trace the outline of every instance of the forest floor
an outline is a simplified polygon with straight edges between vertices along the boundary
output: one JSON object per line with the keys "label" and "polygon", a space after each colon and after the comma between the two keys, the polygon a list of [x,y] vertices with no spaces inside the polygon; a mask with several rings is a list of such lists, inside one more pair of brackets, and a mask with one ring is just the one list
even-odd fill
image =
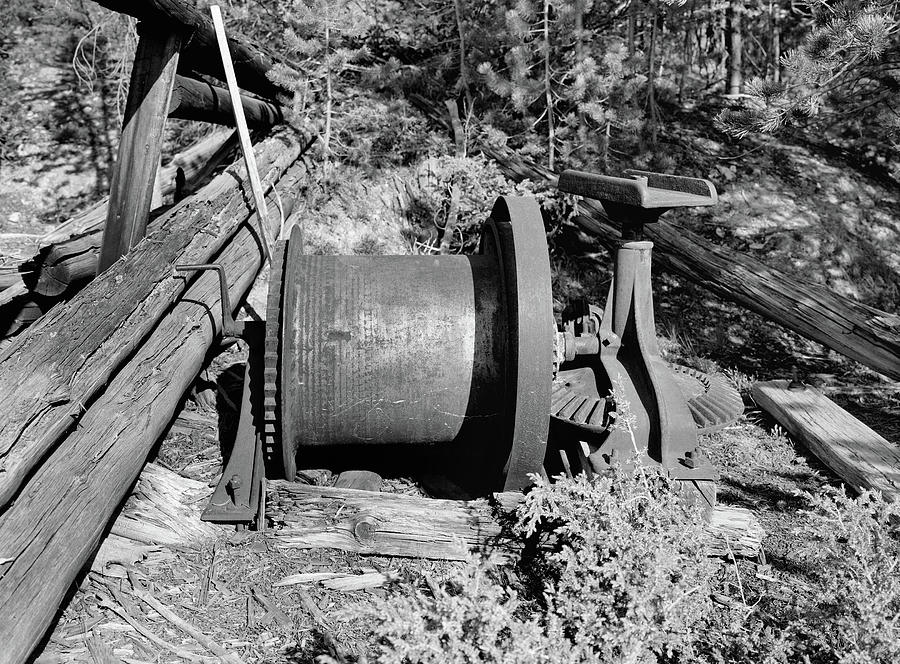
{"label": "forest floor", "polygon": [[[900,300],[900,187],[808,145],[775,137],[734,144],[710,128],[711,112],[672,113],[657,147],[634,158],[618,155],[611,169],[664,167],[679,174],[710,178],[720,187],[721,203],[712,210],[685,213],[679,220],[712,241],[752,255],[786,271],[891,312]],[[354,609],[372,603],[378,597],[441,581],[456,563],[436,563],[279,548],[269,534],[221,529],[219,536],[197,546],[169,548],[129,567],[154,596],[209,637],[247,662],[306,662],[323,653],[335,660],[364,660],[372,650],[369,628]],[[0,166],[0,262],[14,264],[33,250],[39,238],[77,208],[98,198],[109,184],[106,171],[115,122],[92,93],[82,91],[65,58],[49,53],[46,61],[21,62],[21,107],[29,128],[15,153]],[[707,370],[718,367],[745,389],[753,379],[786,378],[793,368],[892,442],[900,445],[900,386],[797,335],[702,290],[680,276],[662,272],[655,275],[658,332],[669,357]],[[719,576],[723,616],[739,601],[773,612],[807,581],[794,533],[804,520],[802,491],[815,493],[840,481],[748,402],[746,415],[735,425],[703,439],[703,447],[722,472],[720,500],[754,509],[767,534],[764,544],[767,560],[722,564]],[[128,662],[208,661],[212,654],[129,594],[129,580],[118,574],[86,573],[42,648],[38,662],[94,662],[105,647],[114,658]],[[421,176],[422,161],[403,167],[347,168],[339,185],[307,193],[304,202],[311,246],[320,253],[409,253],[420,233],[395,203],[399,183]],[[221,435],[233,426],[245,351],[238,345],[215,357],[203,381],[189,396],[155,455],[158,463],[211,489],[222,469]],[[610,257],[569,226],[553,240],[554,282],[558,304],[580,296],[602,303],[610,279]],[[359,572],[372,569],[394,573],[402,580],[384,587],[344,593],[320,585],[275,587],[284,576],[302,571]],[[384,490],[419,490],[404,478],[386,478]],[[141,627],[141,632],[109,606],[112,596]],[[177,654],[147,637],[147,631],[175,647]],[[203,505],[203,495],[192,497],[192,507]]]}

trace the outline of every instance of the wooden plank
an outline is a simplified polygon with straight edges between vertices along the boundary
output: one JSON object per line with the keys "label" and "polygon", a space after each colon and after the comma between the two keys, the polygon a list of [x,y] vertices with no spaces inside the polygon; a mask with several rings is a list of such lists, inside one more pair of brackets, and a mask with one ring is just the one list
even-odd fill
{"label": "wooden plank", "polygon": [[[900,316],[873,308],[837,294],[819,285],[797,278],[743,254],[714,244],[685,228],[664,220],[645,226],[645,238],[654,242],[654,265],[679,274],[723,297],[896,380],[900,380]],[[481,145],[481,151],[496,162],[504,173],[514,181],[555,182],[556,174],[505,149]],[[586,212],[573,221],[606,248],[615,248],[621,235],[619,227],[611,221],[597,202],[585,199],[579,206]],[[409,99],[435,122],[449,128],[443,114],[427,100],[412,94]]]}
{"label": "wooden plank", "polygon": [[[174,118],[208,122],[228,126],[235,126],[234,110],[231,96],[226,89],[177,74],[169,108],[169,117]],[[257,129],[266,129],[284,121],[284,111],[280,105],[240,94],[241,104],[248,126]]]}
{"label": "wooden plank", "polygon": [[[130,15],[138,19],[165,25],[171,31],[177,31],[190,36],[185,46],[182,61],[190,69],[200,73],[207,74],[224,81],[225,77],[219,57],[215,33],[209,16],[194,3],[181,0],[95,0],[98,4],[114,11]],[[281,89],[266,76],[276,63],[286,64],[283,58],[241,36],[232,34],[227,43],[232,55],[239,84],[244,89],[272,99]],[[291,89],[283,92],[292,93]]]}
{"label": "wooden plank", "polygon": [[[235,164],[197,193],[174,207],[161,218],[159,229],[134,248],[127,259],[111,267],[70,300],[54,307],[38,322],[29,328],[0,353],[0,442],[0,507],[13,498],[30,471],[57,443],[70,427],[81,419],[86,406],[104,388],[120,365],[131,355],[187,286],[186,278],[172,278],[172,266],[177,263],[207,263],[252,216],[245,197],[250,185],[240,165]],[[276,184],[312,142],[287,127],[264,141],[256,148],[267,187]]]}
{"label": "wooden plank", "polygon": [[97,271],[102,272],[129,251],[145,234],[162,147],[163,133],[178,61],[181,39],[178,33],[170,32],[166,33],[142,23],[138,29],[140,37],[132,70],[117,159],[110,190],[110,200]]}
{"label": "wooden plank", "polygon": [[[12,504],[0,515],[0,609],[0,664],[22,664],[40,641],[79,572],[94,553],[119,505],[143,468],[147,456],[162,435],[185,393],[200,371],[221,320],[215,313],[221,308],[218,274],[205,272],[198,275],[187,290],[176,289],[165,312],[146,339],[133,348],[133,353],[64,439],[40,464]],[[229,233],[221,250],[213,259],[225,268],[231,301],[237,303],[248,289],[263,264],[257,232],[245,221]],[[124,287],[105,276],[116,274],[112,269],[89,286],[105,300],[113,300]],[[307,174],[302,160],[295,160],[293,168],[284,177],[285,185],[298,183]],[[125,261],[134,273],[153,274],[138,263],[141,254],[134,252]],[[155,275],[163,282],[184,282],[172,274],[170,263],[164,275]],[[278,143],[281,152],[287,150],[283,135]],[[153,245],[152,236],[138,246]],[[86,302],[80,302],[82,309],[92,309]]]}
{"label": "wooden plank", "polygon": [[[314,486],[282,481],[268,481],[267,487],[266,515],[274,525],[273,532],[278,544],[287,548],[332,548],[361,554],[397,556],[464,561],[472,551],[481,551],[502,560],[519,555],[522,545],[501,525],[502,517],[511,513],[524,496],[519,492],[495,493],[491,503],[484,499],[471,501],[436,499],[400,494]],[[708,555],[730,555],[755,558],[759,553],[764,532],[752,512],[738,507],[718,506],[713,510],[708,530],[712,536]]]}
{"label": "wooden plank", "polygon": [[814,388],[808,386],[798,390],[788,389],[788,380],[755,383],[751,389],[752,397],[761,408],[773,416],[792,436],[806,447],[842,480],[857,491],[868,490],[880,491],[885,497],[896,498],[900,492],[900,449],[854,417]]}

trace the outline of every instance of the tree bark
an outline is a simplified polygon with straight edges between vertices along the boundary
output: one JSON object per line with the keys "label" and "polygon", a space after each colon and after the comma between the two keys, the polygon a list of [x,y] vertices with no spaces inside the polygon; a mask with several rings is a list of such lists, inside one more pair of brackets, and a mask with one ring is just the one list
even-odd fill
{"label": "tree bark", "polygon": [[[132,16],[140,20],[159,24],[171,31],[182,32],[189,37],[182,54],[182,63],[189,68],[224,81],[225,77],[219,53],[212,22],[208,14],[183,0],[95,0],[101,5],[111,10]],[[239,86],[267,98],[274,98],[281,89],[267,78],[267,72],[278,62],[285,62],[281,58],[241,36],[232,34],[228,39],[229,49],[232,55]],[[291,90],[282,90],[290,94]]]}
{"label": "tree bark", "polygon": [[[120,326],[135,340],[134,353],[80,419],[77,426],[40,465],[17,498],[0,517],[0,643],[0,664],[22,664],[52,621],[74,579],[95,552],[111,518],[141,472],[147,456],[167,426],[184,394],[200,371],[221,322],[219,282],[216,273],[200,273],[185,291],[183,278],[172,275],[172,264],[179,259],[194,262],[214,261],[225,268],[231,301],[237,303],[252,283],[263,261],[256,228],[245,213],[234,225],[221,216],[218,223],[229,227],[219,243],[204,241],[204,251],[170,255],[136,250],[127,258],[128,271],[167,288],[172,307],[163,308],[164,316],[153,316],[152,298],[146,302],[148,318],[158,323],[145,341],[140,321],[125,322]],[[100,300],[91,305],[85,296],[80,308],[89,315],[102,313],[104,302],[127,300],[131,284],[111,278],[124,275],[119,263],[88,287]],[[290,149],[283,142],[279,148],[292,154],[291,169],[282,179],[286,187],[305,177],[305,164],[298,160],[299,142]],[[214,233],[215,221],[204,226],[200,234]],[[139,245],[138,249],[154,244],[152,235]],[[190,220],[192,211],[185,207],[180,216]]]}
{"label": "tree bark", "polygon": [[[80,420],[87,404],[104,388],[118,367],[136,350],[174,300],[185,290],[185,279],[172,279],[173,263],[205,263],[226,244],[239,227],[250,218],[249,184],[241,166],[235,164],[194,196],[177,205],[164,216],[159,230],[135,247],[127,259],[115,264],[68,302],[57,306],[19,337],[0,356],[0,410],[6,414],[0,425],[0,506],[7,504],[16,494],[28,474],[72,426]],[[268,185],[278,182],[311,142],[284,129],[258,145],[260,171]]]}
{"label": "tree bark", "polygon": [[[194,79],[177,75],[169,108],[169,117],[188,120],[203,121],[232,127],[235,126],[234,110],[228,90]],[[280,105],[251,97],[241,95],[241,100],[248,126],[252,129],[266,129],[283,122],[285,113]]]}
{"label": "tree bark", "polygon": [[743,89],[742,66],[743,53],[742,42],[742,28],[743,0],[731,0],[726,11],[726,38],[728,50],[728,84],[727,89],[729,95],[739,95]]}

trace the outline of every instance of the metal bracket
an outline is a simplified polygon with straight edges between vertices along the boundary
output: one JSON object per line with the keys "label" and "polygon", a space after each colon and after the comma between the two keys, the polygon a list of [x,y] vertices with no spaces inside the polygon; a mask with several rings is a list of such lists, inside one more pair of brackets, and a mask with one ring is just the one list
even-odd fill
{"label": "metal bracket", "polygon": [[261,439],[261,418],[262,406],[260,396],[263,370],[262,363],[265,324],[258,321],[247,323],[246,335],[249,351],[243,386],[243,392],[238,425],[233,446],[220,480],[211,497],[208,505],[201,516],[201,520],[223,523],[235,523],[239,529],[254,524],[257,530],[264,529],[265,480]]}
{"label": "metal bracket", "polygon": [[222,320],[221,326],[223,337],[228,338],[239,338],[243,335],[244,327],[243,321],[236,321],[233,316],[227,281],[223,266],[219,264],[184,264],[182,265],[176,265],[174,269],[179,272],[216,271],[219,279]]}

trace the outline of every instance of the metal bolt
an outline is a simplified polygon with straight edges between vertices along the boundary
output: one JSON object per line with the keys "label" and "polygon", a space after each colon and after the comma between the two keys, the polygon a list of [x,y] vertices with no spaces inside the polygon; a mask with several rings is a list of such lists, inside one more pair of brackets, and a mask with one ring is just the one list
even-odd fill
{"label": "metal bolt", "polygon": [[685,453],[685,457],[683,463],[686,467],[691,468],[695,468],[699,466],[702,457],[702,453],[698,446],[692,450],[690,450]]}

